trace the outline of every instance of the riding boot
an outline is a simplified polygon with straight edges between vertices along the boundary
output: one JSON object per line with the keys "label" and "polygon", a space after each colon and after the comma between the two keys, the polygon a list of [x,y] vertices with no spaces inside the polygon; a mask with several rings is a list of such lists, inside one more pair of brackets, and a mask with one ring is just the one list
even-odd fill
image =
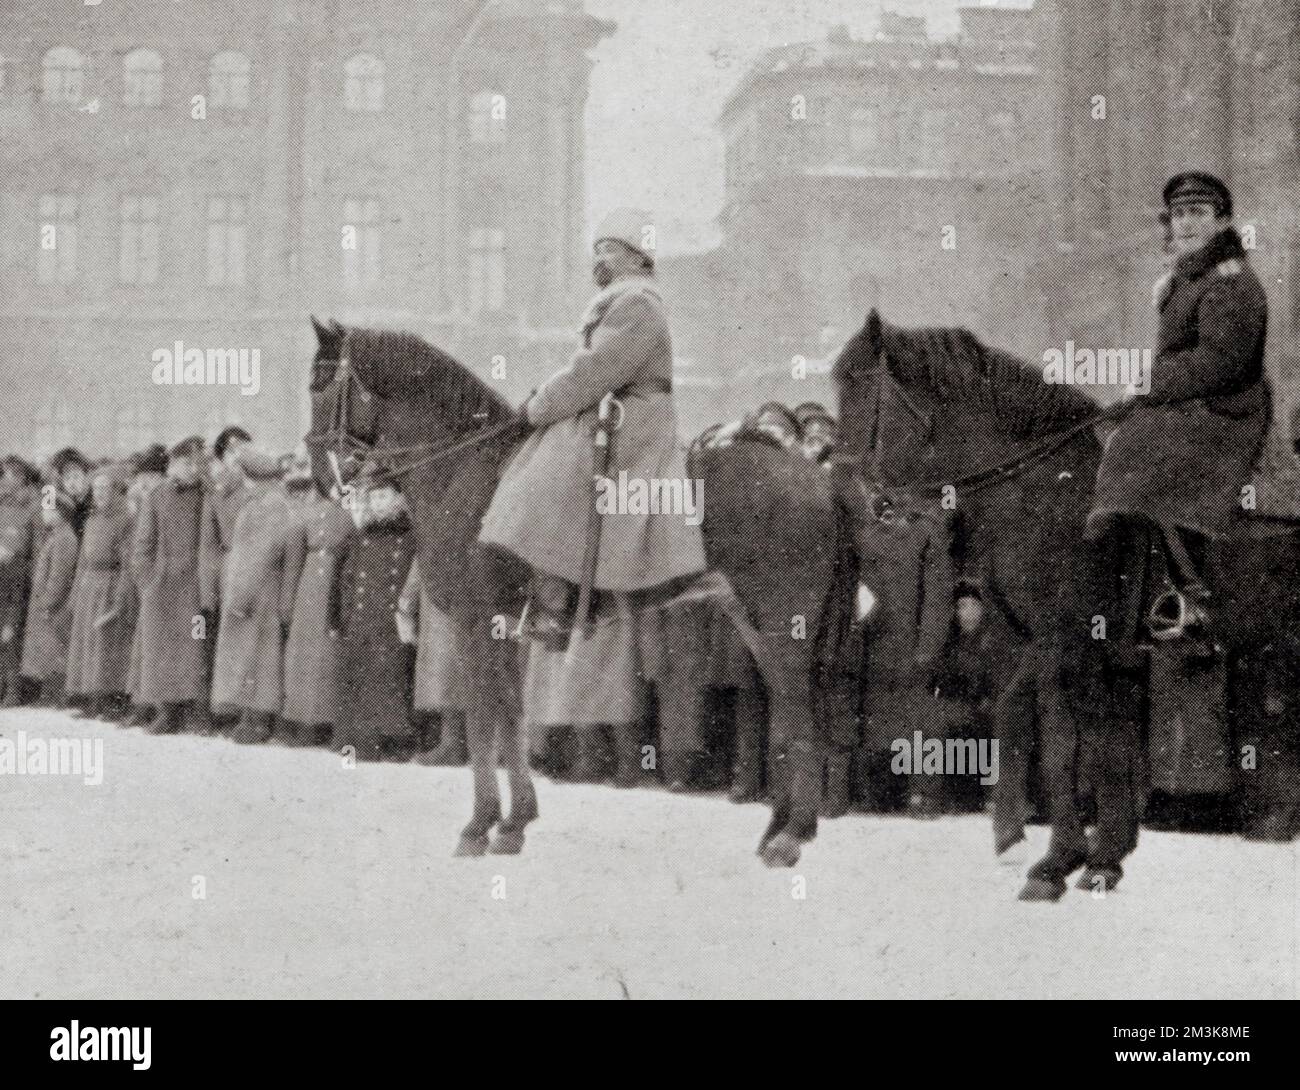
{"label": "riding boot", "polygon": [[638,722],[613,724],[611,728],[616,764],[614,786],[621,788],[633,788],[638,786],[642,780],[641,759],[641,724]]}
{"label": "riding boot", "polygon": [[466,765],[469,759],[467,746],[466,719],[464,711],[447,710],[441,713],[442,730],[438,744],[427,752],[415,754],[413,763],[428,767],[457,767]]}
{"label": "riding boot", "polygon": [[825,763],[825,782],[820,809],[820,817],[835,818],[845,815],[848,811],[850,803],[849,781],[850,777],[850,755],[848,750],[842,747],[831,747],[826,754]]}

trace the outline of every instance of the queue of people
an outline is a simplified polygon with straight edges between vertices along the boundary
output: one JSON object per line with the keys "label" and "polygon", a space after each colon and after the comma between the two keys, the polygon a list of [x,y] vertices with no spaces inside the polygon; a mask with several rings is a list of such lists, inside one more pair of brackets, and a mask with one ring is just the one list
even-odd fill
{"label": "queue of people", "polygon": [[[122,461],[94,461],[70,447],[39,468],[12,454],[0,464],[0,702],[61,708],[157,733],[223,734],[242,744],[326,745],[365,760],[405,760],[452,765],[466,762],[465,714],[472,692],[449,622],[428,600],[419,577],[412,526],[397,480],[380,472],[363,473],[345,497],[321,494],[304,457],[270,457],[240,427],[228,427],[210,447],[194,436],[165,449],[158,444]],[[643,627],[637,679],[613,702],[623,709],[612,717],[606,693],[586,723],[530,723],[533,763],[555,776],[580,782],[662,783],[675,790],[726,788],[737,803],[763,797],[767,763],[764,695],[752,661],[727,618],[707,601],[663,604]],[[979,668],[980,589],[967,583],[943,618],[947,633],[929,685],[935,733],[987,732],[989,687]],[[871,786],[880,751],[828,761],[826,811],[906,806],[921,814],[983,805],[980,795],[922,781],[889,799]],[[738,423],[706,431],[699,443],[771,442],[824,465],[833,449],[835,420],[823,406],[767,404]],[[836,735],[867,742],[870,715],[850,700],[848,727]],[[526,684],[537,686],[548,670],[541,649],[525,666]]]}

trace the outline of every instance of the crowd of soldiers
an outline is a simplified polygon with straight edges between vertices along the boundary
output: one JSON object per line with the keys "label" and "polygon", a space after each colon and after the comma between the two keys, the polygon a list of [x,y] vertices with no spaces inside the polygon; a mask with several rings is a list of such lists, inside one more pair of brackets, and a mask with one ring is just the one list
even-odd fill
{"label": "crowd of soldiers", "polygon": [[[321,492],[305,455],[271,457],[241,427],[228,427],[209,446],[195,436],[166,449],[158,444],[122,461],[93,461],[75,448],[62,449],[40,468],[13,454],[0,461],[0,694],[4,706],[49,706],[155,733],[225,734],[237,742],[350,747],[359,759],[454,765],[466,762],[464,665],[450,623],[422,594],[412,528],[397,480],[375,472],[357,481],[347,501]],[[762,687],[748,652],[721,611],[707,601],[664,606],[653,628],[672,649],[628,696],[644,713],[623,759],[618,732],[599,722],[529,724],[534,764],[557,777],[579,782],[662,783],[673,789],[723,788],[738,802],[762,798],[767,779],[766,716]],[[978,585],[962,584],[955,589],[949,635],[930,678],[936,734],[987,735],[991,695],[980,661],[982,604]],[[884,791],[866,769],[880,766],[885,739],[875,753],[828,762],[826,812],[905,807],[922,814],[983,806],[982,789],[972,777],[893,777]],[[836,422],[822,406],[769,404],[733,424],[710,429],[698,442],[720,447],[738,441],[770,442],[827,466]]]}

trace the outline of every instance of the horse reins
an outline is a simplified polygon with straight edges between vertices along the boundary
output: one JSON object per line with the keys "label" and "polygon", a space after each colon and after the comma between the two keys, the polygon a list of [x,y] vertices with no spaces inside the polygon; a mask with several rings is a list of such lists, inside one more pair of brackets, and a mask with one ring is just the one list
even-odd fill
{"label": "horse reins", "polygon": [[[340,358],[333,382],[337,384],[339,396],[331,414],[330,425],[322,437],[326,444],[336,448],[327,452],[336,483],[342,489],[344,485],[339,457],[359,453],[370,454],[379,453],[389,473],[400,477],[431,463],[502,436],[514,430],[522,431],[528,426],[524,420],[512,418],[500,424],[478,429],[465,438],[446,445],[430,442],[388,447],[376,452],[374,445],[352,435],[349,430],[349,406],[353,384],[365,390],[345,356]],[[396,456],[423,455],[404,463],[395,462]],[[345,444],[350,444],[353,450],[345,451]]]}
{"label": "horse reins", "polygon": [[[977,491],[992,484],[1008,480],[1045,461],[1084,431],[1105,420],[1113,418],[1108,410],[1102,409],[1063,431],[1050,434],[1027,450],[995,464],[983,467],[958,477],[941,480],[919,480],[887,486],[899,492],[924,494],[941,492],[946,487],[963,488],[969,491]],[[933,414],[926,414],[906,396],[898,382],[889,374],[887,365],[882,361],[880,367],[880,378],[877,382],[871,441],[871,461],[875,483],[886,485],[880,474],[880,461],[883,449],[880,421],[885,382],[890,380],[900,401],[917,422],[927,425],[929,436],[933,436]],[[855,450],[841,450],[832,455],[831,464],[861,470],[863,456]]]}

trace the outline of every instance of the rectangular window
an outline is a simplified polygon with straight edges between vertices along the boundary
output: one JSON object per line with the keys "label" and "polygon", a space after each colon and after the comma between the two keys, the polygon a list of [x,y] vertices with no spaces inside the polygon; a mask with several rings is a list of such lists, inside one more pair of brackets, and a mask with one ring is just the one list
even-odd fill
{"label": "rectangular window", "polygon": [[344,221],[342,233],[342,268],[344,284],[350,291],[376,285],[380,278],[381,230],[379,201],[374,198],[357,197],[344,200]]}
{"label": "rectangular window", "polygon": [[123,198],[121,210],[121,244],[119,268],[120,281],[124,284],[148,285],[156,283],[158,274],[159,232],[157,198],[146,196],[128,196]]}
{"label": "rectangular window", "polygon": [[75,279],[77,270],[77,198],[69,195],[42,195],[39,202],[39,251],[38,278],[41,283],[69,283]]}
{"label": "rectangular window", "polygon": [[207,216],[207,286],[239,286],[245,284],[247,232],[247,202],[245,198],[234,196],[216,196],[209,198]]}
{"label": "rectangular window", "polygon": [[470,234],[470,256],[467,305],[470,313],[476,314],[488,311],[501,311],[505,305],[505,232],[498,228],[474,228]]}

